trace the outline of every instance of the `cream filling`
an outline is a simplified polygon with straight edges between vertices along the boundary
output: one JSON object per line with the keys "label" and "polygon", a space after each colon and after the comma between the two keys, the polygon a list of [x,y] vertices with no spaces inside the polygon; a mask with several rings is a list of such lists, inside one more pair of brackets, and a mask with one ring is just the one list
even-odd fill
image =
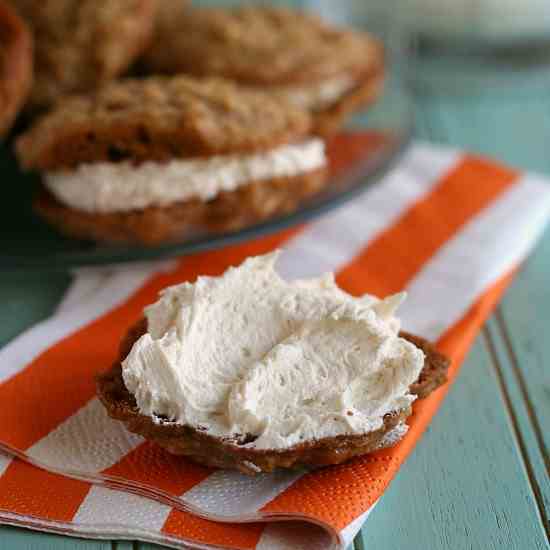
{"label": "cream filling", "polygon": [[356,86],[356,80],[349,76],[343,76],[322,82],[314,86],[295,87],[291,86],[285,87],[275,87],[274,91],[282,95],[293,104],[298,107],[316,111],[331,106],[344,96]]}
{"label": "cream filling", "polygon": [[367,295],[355,299],[338,288],[332,275],[287,283],[274,270],[277,253],[248,259],[239,268],[231,268],[221,277],[200,277],[194,284],[186,283],[165,289],[156,303],[145,309],[149,331],[137,341],[122,365],[123,381],[135,398],[139,410],[157,421],[188,425],[214,436],[237,441],[247,435],[255,438],[245,446],[261,449],[284,449],[306,441],[347,434],[364,434],[382,427],[384,414],[408,407],[414,399],[408,388],[418,377],[425,361],[422,351],[398,336],[400,322],[393,313],[405,297],[402,293],[383,300]]}
{"label": "cream filling", "polygon": [[155,206],[160,207],[191,199],[210,200],[223,191],[232,191],[249,183],[281,177],[291,177],[310,172],[325,166],[327,161],[323,141],[315,138],[301,143],[285,145],[264,153],[251,155],[228,155],[199,159],[174,160],[166,163],[146,162],[137,166],[127,162],[114,163],[106,162],[79,165],[74,171],[46,173],[44,184],[58,200],[69,207],[91,213],[123,212]]}

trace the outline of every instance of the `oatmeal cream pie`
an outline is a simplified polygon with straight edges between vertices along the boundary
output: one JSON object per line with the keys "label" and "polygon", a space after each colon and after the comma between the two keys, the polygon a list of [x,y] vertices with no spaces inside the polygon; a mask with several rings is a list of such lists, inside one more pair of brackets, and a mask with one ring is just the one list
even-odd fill
{"label": "oatmeal cream pie", "polygon": [[230,9],[210,8],[183,8],[177,1],[163,6],[151,48],[145,55],[145,62],[150,71],[170,74],[185,73],[197,76],[219,76],[234,80],[243,85],[269,89],[283,95],[300,107],[308,109],[313,113],[316,133],[330,135],[339,128],[349,114],[374,102],[382,91],[384,72],[383,47],[379,41],[367,33],[330,26],[316,16],[287,9],[259,6]]}
{"label": "oatmeal cream pie", "polygon": [[154,244],[180,238],[196,228],[232,229],[294,209],[302,199],[318,191],[326,181],[326,159],[323,141],[310,136],[310,119],[308,114],[290,105],[282,99],[256,91],[244,90],[232,83],[218,79],[198,79],[180,76],[121,81],[108,84],[94,94],[67,99],[20,138],[17,145],[19,160],[25,168],[43,171],[43,189],[35,204],[37,212],[67,235],[101,241],[136,242]]}
{"label": "oatmeal cream pie", "polygon": [[9,0],[32,28],[37,46],[35,60],[35,81],[30,98],[31,109],[48,107],[64,94],[89,91],[120,75],[144,50],[150,43],[157,0]]}
{"label": "oatmeal cream pie", "polygon": [[4,135],[10,128],[22,106],[28,94],[32,81],[32,69],[33,65],[32,52],[32,39],[30,33],[25,24],[6,3],[0,0],[0,136]]}
{"label": "oatmeal cream pie", "polygon": [[131,329],[121,347],[119,362],[98,379],[98,395],[112,417],[124,421],[128,429],[158,443],[169,451],[205,465],[238,469],[247,473],[269,472],[278,467],[319,466],[335,464],[397,442],[408,431],[405,421],[417,396],[424,397],[444,381],[449,361],[424,340],[401,333],[395,311],[404,298],[403,293],[381,300],[367,294],[356,299],[338,288],[332,275],[291,282],[284,281],[274,270],[277,253],[249,259],[219,277],[199,277],[195,283],[186,283],[165,289],[157,302],[145,309],[145,319]]}

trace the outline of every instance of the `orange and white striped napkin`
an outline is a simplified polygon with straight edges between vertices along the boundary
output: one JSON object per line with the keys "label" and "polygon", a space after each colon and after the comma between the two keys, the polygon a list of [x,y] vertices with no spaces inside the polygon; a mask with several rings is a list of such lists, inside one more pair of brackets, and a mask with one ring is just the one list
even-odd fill
{"label": "orange and white striped napkin", "polygon": [[[0,446],[7,454],[0,456],[0,522],[93,537],[134,538],[182,547],[272,550],[341,548],[350,542],[436,412],[478,330],[510,282],[515,269],[532,248],[550,216],[550,183],[459,152],[421,144],[413,145],[395,169],[357,199],[309,225],[214,252],[208,252],[167,263],[80,271],[55,315],[22,334],[0,352]],[[254,477],[202,467],[171,456],[108,418],[95,396],[94,376],[115,361],[119,339],[163,287],[196,278],[200,274],[217,275],[251,255],[263,254],[278,246],[284,249],[278,268],[288,278],[313,276],[325,271],[336,271],[338,284],[352,294],[372,293],[383,296],[407,289],[410,295],[401,312],[404,328],[432,340],[453,359],[449,383],[415,405],[408,433],[398,445],[343,465],[310,472],[282,472]],[[342,137],[331,150],[340,165],[351,145],[370,139],[365,134]]]}

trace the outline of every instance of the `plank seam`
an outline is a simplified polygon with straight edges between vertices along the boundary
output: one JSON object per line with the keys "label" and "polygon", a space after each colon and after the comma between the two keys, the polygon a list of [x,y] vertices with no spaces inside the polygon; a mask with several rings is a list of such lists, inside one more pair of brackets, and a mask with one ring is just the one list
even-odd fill
{"label": "plank seam", "polygon": [[355,539],[354,540],[354,549],[357,550],[365,550],[365,547],[362,538],[362,533],[363,527],[358,533]]}
{"label": "plank seam", "polygon": [[541,490],[535,475],[534,470],[529,458],[523,437],[519,428],[519,424],[502,371],[502,367],[499,360],[494,343],[487,327],[484,327],[482,333],[487,348],[489,353],[490,362],[494,372],[501,392],[512,429],[512,434],[519,450],[529,483],[536,505],[540,521],[547,537],[550,538],[550,526],[546,519],[546,512]]}
{"label": "plank seam", "polygon": [[[415,101],[417,105],[417,109],[415,114],[414,125],[414,130],[415,134],[418,134],[418,122],[420,118],[422,118],[422,122],[425,126],[427,131],[426,133],[429,138],[436,140],[437,133],[434,128],[429,116],[426,116],[425,109],[423,105],[419,102],[417,96],[416,98],[417,91],[413,89],[412,93],[415,94]],[[419,93],[422,94],[422,92]]]}
{"label": "plank seam", "polygon": [[498,329],[503,340],[516,382],[517,382],[527,411],[528,417],[533,429],[539,450],[542,456],[547,472],[550,472],[550,458],[542,435],[542,431],[532,402],[530,398],[524,376],[519,365],[519,361],[510,338],[510,334],[505,324],[500,306],[496,312],[496,318]]}

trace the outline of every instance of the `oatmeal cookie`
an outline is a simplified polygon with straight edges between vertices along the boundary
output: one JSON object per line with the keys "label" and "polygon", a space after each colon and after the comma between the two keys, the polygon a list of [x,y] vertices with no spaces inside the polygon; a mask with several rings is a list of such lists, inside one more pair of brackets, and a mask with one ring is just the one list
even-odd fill
{"label": "oatmeal cookie", "polygon": [[29,92],[32,82],[33,61],[32,56],[32,37],[26,25],[6,3],[0,0],[0,137],[8,131],[24,103]]}
{"label": "oatmeal cookie", "polygon": [[374,102],[382,91],[384,76],[384,52],[382,44],[368,33],[333,27],[313,15],[286,9],[262,6],[247,6],[234,9],[206,8],[184,9],[176,1],[163,9],[164,14],[159,20],[152,45],[145,56],[145,62],[150,71],[170,74],[185,73],[197,76],[218,76],[234,80],[242,85],[270,90],[285,96],[300,107],[309,109],[314,114],[314,130],[321,135],[329,135],[338,130],[348,116],[357,110]]}
{"label": "oatmeal cookie", "polygon": [[31,108],[49,107],[65,94],[92,90],[123,73],[148,45],[152,36],[156,0],[9,0],[31,28],[37,44],[35,62],[35,81],[30,98]]}

